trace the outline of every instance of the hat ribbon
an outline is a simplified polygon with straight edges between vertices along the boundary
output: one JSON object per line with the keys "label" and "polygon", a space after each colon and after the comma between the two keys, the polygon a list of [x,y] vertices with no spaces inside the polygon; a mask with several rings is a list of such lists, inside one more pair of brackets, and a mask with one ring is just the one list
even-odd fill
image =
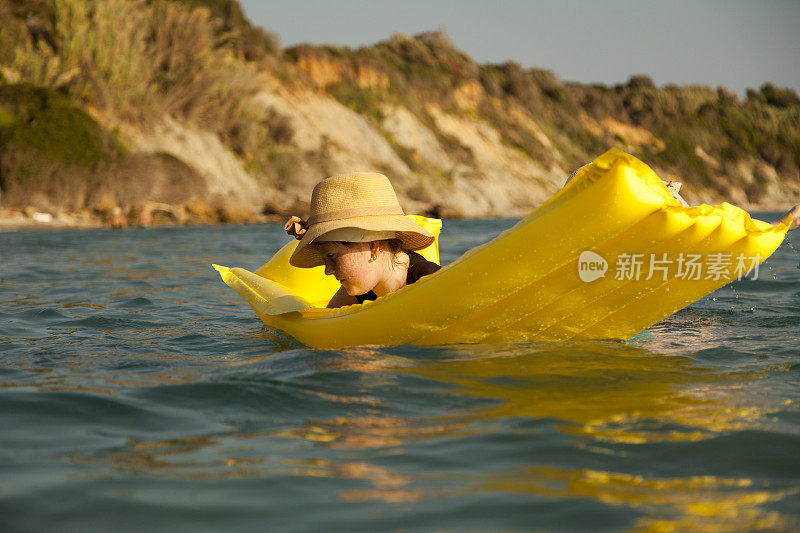
{"label": "hat ribbon", "polygon": [[299,240],[305,235],[310,225],[316,224],[329,221],[360,217],[371,216],[399,215],[404,217],[404,212],[400,206],[378,206],[374,207],[355,208],[331,211],[313,215],[306,221],[296,216],[292,216],[286,223],[284,228],[288,234],[293,236]]}
{"label": "hat ribbon", "polygon": [[300,218],[296,216],[292,216],[285,224],[284,228],[289,235],[291,235],[297,239],[300,240],[307,231],[308,227],[308,223]]}
{"label": "hat ribbon", "polygon": [[337,210],[315,214],[309,217],[306,225],[312,225],[323,222],[369,216],[374,216],[397,215],[404,216],[404,212],[398,204],[394,206],[379,206],[356,208]]}

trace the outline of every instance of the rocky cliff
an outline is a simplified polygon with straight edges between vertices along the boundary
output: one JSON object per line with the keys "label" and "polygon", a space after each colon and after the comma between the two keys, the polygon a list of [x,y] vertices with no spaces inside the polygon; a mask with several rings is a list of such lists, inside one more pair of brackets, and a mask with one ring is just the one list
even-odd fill
{"label": "rocky cliff", "polygon": [[282,50],[273,35],[250,25],[234,0],[111,0],[94,9],[90,0],[12,1],[0,5],[0,17],[11,22],[0,29],[0,206],[88,218],[120,206],[132,217],[147,205],[161,206],[159,218],[176,222],[251,220],[270,215],[303,214],[313,184],[325,176],[355,170],[378,170],[391,178],[407,211],[450,216],[519,216],[535,207],[561,186],[569,172],[611,147],[618,147],[643,159],[665,178],[679,178],[690,203],[730,201],[748,208],[781,208],[800,199],[800,100],[794,92],[767,84],[742,99],[724,88],[656,86],[645,76],[633,76],[626,84],[613,87],[565,83],[549,70],[525,69],[516,64],[478,65],[439,32],[413,36],[395,35],[380,43],[359,49],[303,46]]}

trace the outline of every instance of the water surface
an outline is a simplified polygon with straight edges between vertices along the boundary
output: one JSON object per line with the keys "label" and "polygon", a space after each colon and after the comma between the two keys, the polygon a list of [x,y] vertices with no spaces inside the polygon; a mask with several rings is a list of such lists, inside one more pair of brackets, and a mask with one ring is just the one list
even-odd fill
{"label": "water surface", "polygon": [[[375,531],[380,530],[495,531],[667,531],[796,530],[800,525],[800,282],[799,231],[762,266],[759,279],[734,282],[626,342],[358,348],[330,351],[307,349],[279,332],[265,328],[243,300],[220,282],[211,262],[255,269],[287,239],[279,225],[111,230],[0,232],[0,531]],[[441,245],[444,264],[510,226],[514,220],[446,222]]]}

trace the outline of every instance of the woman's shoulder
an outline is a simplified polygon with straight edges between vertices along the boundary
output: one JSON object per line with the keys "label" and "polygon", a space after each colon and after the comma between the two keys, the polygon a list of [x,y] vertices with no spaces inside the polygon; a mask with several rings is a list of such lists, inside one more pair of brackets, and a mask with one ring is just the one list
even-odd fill
{"label": "woman's shoulder", "polygon": [[407,277],[407,284],[413,283],[422,277],[436,272],[442,267],[434,262],[429,261],[419,254],[415,252],[408,252],[409,258],[409,267]]}

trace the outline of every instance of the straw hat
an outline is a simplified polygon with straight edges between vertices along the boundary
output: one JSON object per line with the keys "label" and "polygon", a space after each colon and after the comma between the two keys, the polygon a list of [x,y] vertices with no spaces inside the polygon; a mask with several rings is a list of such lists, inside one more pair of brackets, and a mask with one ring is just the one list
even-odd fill
{"label": "straw hat", "polygon": [[[363,242],[393,238],[399,239],[406,250],[419,250],[433,243],[434,235],[406,218],[388,178],[380,173],[365,173],[359,172],[334,176],[323,180],[316,185],[312,194],[309,220],[305,221],[293,216],[285,225],[286,232],[301,240],[290,259],[290,264],[297,267],[308,268],[324,264],[324,258],[320,250],[313,243],[334,240],[353,242]],[[325,238],[328,233],[332,238]]]}

